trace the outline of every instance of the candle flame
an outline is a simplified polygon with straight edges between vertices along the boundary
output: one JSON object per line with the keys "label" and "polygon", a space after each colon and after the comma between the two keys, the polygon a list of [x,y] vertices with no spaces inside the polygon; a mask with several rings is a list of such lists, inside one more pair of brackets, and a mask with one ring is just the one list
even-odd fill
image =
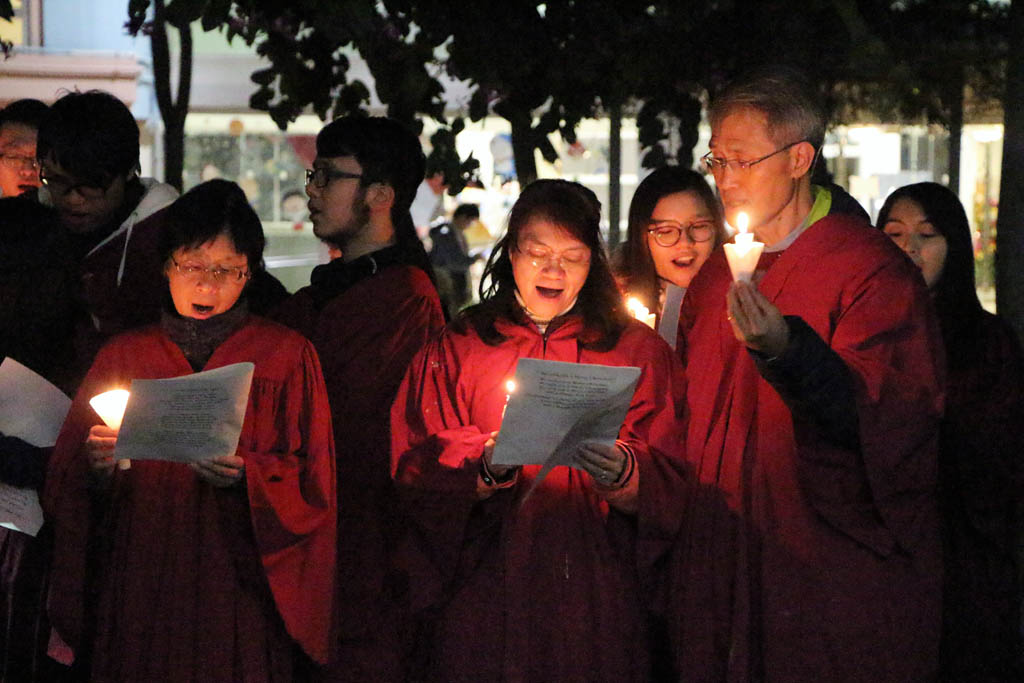
{"label": "candle flame", "polygon": [[510,394],[515,392],[516,388],[516,384],[514,380],[508,379],[505,384],[506,392]]}
{"label": "candle flame", "polygon": [[737,230],[741,233],[747,233],[749,226],[749,218],[746,212],[738,212],[736,220],[736,224]]}
{"label": "candle flame", "polygon": [[130,393],[123,389],[115,389],[96,395],[89,400],[90,404],[107,426],[113,429],[119,429]]}
{"label": "candle flame", "polygon": [[639,319],[643,316],[649,315],[649,309],[645,306],[644,306],[640,300],[634,297],[631,297],[627,300],[626,305],[628,310],[635,318]]}

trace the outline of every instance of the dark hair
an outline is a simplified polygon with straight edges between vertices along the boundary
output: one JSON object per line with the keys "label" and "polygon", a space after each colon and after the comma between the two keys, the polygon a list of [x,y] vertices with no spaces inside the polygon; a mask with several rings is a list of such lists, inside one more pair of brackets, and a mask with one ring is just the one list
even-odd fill
{"label": "dark hair", "polygon": [[365,188],[374,183],[384,183],[393,189],[395,197],[391,210],[392,223],[394,227],[396,244],[406,256],[409,263],[422,269],[436,286],[436,280],[424,247],[418,236],[409,211],[425,172],[425,159],[418,137],[395,120],[381,117],[347,116],[332,121],[319,132],[316,139],[317,157],[354,157],[361,167],[360,187]]}
{"label": "dark hair", "polygon": [[591,190],[575,182],[545,179],[533,182],[523,190],[510,212],[506,234],[498,241],[485,268],[480,286],[481,303],[463,312],[462,322],[471,324],[484,342],[494,346],[505,339],[496,329],[495,321],[500,317],[521,322],[525,317],[515,297],[516,287],[510,253],[518,248],[518,238],[525,225],[536,218],[554,223],[585,244],[591,251],[589,271],[573,310],[582,315],[584,326],[583,345],[588,348],[607,350],[614,347],[629,318],[614,280],[600,234],[600,202]]}
{"label": "dark hair", "polygon": [[135,119],[126,105],[109,93],[97,90],[82,93],[71,92],[58,99],[50,108],[39,128],[36,156],[41,160],[51,157],[67,172],[78,180],[104,187],[109,186],[114,179],[139,170],[139,129]]}
{"label": "dark hair", "polygon": [[44,103],[35,99],[26,98],[14,101],[0,111],[0,127],[8,123],[22,124],[37,130],[50,108]]}
{"label": "dark hair", "polygon": [[261,222],[249,203],[242,189],[234,182],[222,179],[213,179],[195,186],[172,203],[167,211],[165,226],[159,244],[159,255],[163,263],[168,262],[175,251],[181,248],[195,248],[225,234],[230,238],[237,252],[246,255],[250,271],[256,273],[263,270],[263,254],[265,239]]}
{"label": "dark hair", "polygon": [[692,192],[696,194],[710,213],[715,226],[714,247],[724,242],[726,238],[722,209],[716,196],[702,175],[696,171],[675,166],[665,166],[652,172],[638,185],[629,206],[627,238],[620,249],[617,270],[629,293],[639,299],[652,311],[658,308],[660,288],[654,263],[651,257],[647,231],[652,214],[658,202],[664,197],[681,192]]}
{"label": "dark hair", "polygon": [[453,220],[461,218],[474,219],[478,219],[480,215],[479,206],[476,204],[468,203],[466,204],[460,204],[454,211],[452,216]]}
{"label": "dark hair", "polygon": [[353,156],[362,168],[361,186],[366,187],[374,183],[383,183],[393,188],[395,195],[393,218],[397,224],[398,214],[408,212],[425,173],[425,158],[418,138],[398,122],[384,117],[369,117],[347,116],[333,121],[320,131],[316,139],[316,152],[319,157]]}
{"label": "dark hair", "polygon": [[782,145],[805,140],[814,146],[815,150],[820,150],[824,140],[826,116],[820,102],[820,95],[806,74],[794,67],[781,65],[766,65],[746,72],[730,82],[711,102],[708,119],[713,127],[729,114],[738,109],[748,108],[759,112],[765,116],[769,135],[777,144]]}
{"label": "dark hair", "polygon": [[971,232],[965,211],[957,195],[945,186],[932,182],[922,182],[898,188],[887,197],[879,213],[877,227],[883,230],[893,206],[902,199],[907,199],[916,203],[936,230],[945,237],[947,245],[945,262],[939,278],[931,288],[950,365],[956,367],[966,363],[972,352],[970,345],[974,337],[972,330],[981,318],[983,309],[978,299],[975,285],[974,256]]}

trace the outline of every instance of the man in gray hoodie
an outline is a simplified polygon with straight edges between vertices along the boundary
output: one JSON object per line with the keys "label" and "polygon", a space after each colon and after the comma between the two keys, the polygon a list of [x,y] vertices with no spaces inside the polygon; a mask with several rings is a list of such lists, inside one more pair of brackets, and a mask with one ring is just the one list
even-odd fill
{"label": "man in gray hoodie", "polygon": [[40,125],[37,148],[42,184],[38,195],[41,203],[54,207],[66,232],[72,264],[77,264],[78,300],[84,314],[75,334],[79,366],[87,368],[100,345],[111,335],[158,319],[165,287],[156,247],[162,223],[161,211],[179,195],[172,186],[140,176],[138,124],[126,105],[112,95],[103,91],[70,92],[56,101]]}

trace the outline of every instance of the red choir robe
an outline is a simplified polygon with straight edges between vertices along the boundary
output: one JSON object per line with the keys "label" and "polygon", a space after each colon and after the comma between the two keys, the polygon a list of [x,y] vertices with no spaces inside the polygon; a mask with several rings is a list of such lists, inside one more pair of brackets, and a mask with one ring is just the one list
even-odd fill
{"label": "red choir robe", "polygon": [[945,417],[942,426],[939,466],[945,566],[941,681],[962,683],[1019,680],[1022,656],[1020,627],[1021,589],[1018,559],[1024,513],[1024,361],[1019,343],[1003,320],[980,310],[973,325],[963,327],[968,357],[950,366]]}
{"label": "red choir robe", "polygon": [[248,361],[256,366],[237,453],[246,460],[245,486],[218,488],[204,482],[185,464],[159,461],[133,461],[130,469],[116,471],[105,493],[90,489],[90,470],[82,445],[90,427],[101,422],[87,403],[91,396],[136,378],[166,378],[193,373],[181,350],[155,325],[117,336],[101,351],[77,394],[52,456],[44,494],[44,507],[56,536],[49,605],[52,620],[60,636],[82,655],[91,649],[93,681],[289,681],[299,647],[316,662],[326,661],[334,584],[336,537],[335,467],[328,406],[318,358],[310,343],[282,326],[252,316],[217,348],[204,369]]}
{"label": "red choir robe", "polygon": [[[497,346],[486,345],[471,328],[462,334],[449,328],[414,361],[392,408],[394,477],[411,519],[407,547],[413,610],[434,623],[425,679],[435,681],[645,681],[651,675],[641,582],[647,590],[678,529],[682,465],[677,413],[682,401],[681,370],[669,347],[643,324],[632,321],[613,350],[602,352],[582,348],[580,318],[572,316],[543,336],[531,322],[517,324],[499,319],[495,325],[508,339]],[[585,472],[563,466],[555,467],[524,501],[523,496],[534,485],[540,466],[524,466],[513,485],[479,501],[477,492],[480,460],[489,433],[500,428],[507,388],[519,357],[642,368],[638,385],[619,437],[635,451],[639,484],[636,513],[630,516],[612,507]]]}
{"label": "red choir robe", "polygon": [[732,278],[722,249],[717,249],[690,286],[680,322],[687,362],[687,461],[695,469],[696,485],[689,498],[675,560],[670,626],[682,681],[924,681],[935,674],[938,643],[941,571],[936,500],[936,447],[942,404],[942,365],[938,326],[917,268],[882,234],[849,217],[828,216],[816,222],[779,255],[762,255],[762,265],[771,261],[757,287],[785,315],[800,316],[844,362],[852,375],[859,428],[859,450],[833,445],[807,418],[795,417],[776,391],[760,376],[746,347],[736,340],[727,318],[726,294]]}
{"label": "red choir robe", "polygon": [[403,680],[401,655],[404,621],[394,604],[405,580],[389,575],[390,547],[403,526],[397,513],[390,473],[390,406],[413,356],[443,327],[444,319],[438,295],[427,274],[418,267],[397,263],[357,281],[318,308],[315,287],[305,287],[288,299],[275,313],[274,318],[304,334],[316,346],[322,365],[332,414],[335,442],[344,446],[338,451],[339,546],[346,550],[338,555],[338,632],[341,647],[333,678],[348,679]]}

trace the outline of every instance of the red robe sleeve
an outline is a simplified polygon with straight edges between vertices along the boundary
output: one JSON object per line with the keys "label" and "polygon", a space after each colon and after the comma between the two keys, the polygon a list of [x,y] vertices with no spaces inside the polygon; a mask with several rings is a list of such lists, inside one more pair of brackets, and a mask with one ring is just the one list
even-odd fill
{"label": "red robe sleeve", "polygon": [[[432,557],[426,558],[417,553],[402,553],[402,560],[412,565],[407,567],[410,576],[418,577],[412,586],[412,609],[416,611],[438,603],[451,578],[467,534],[467,521],[478,502],[477,483],[483,448],[490,435],[473,423],[469,407],[457,381],[465,368],[453,334],[447,333],[428,344],[413,360],[395,398],[391,414],[392,431],[391,468],[405,507],[413,512],[417,523],[407,532],[418,537],[413,541],[416,549],[427,549]],[[493,511],[495,506],[507,504],[508,492],[498,492],[494,498],[481,503],[481,511]],[[493,513],[481,520],[482,526],[497,523]]]}
{"label": "red robe sleeve", "polygon": [[[238,453],[246,460],[246,482],[252,526],[265,572],[279,612],[289,633],[315,661],[327,662],[331,627],[331,598],[334,592],[336,548],[335,526],[336,522],[335,463],[330,412],[318,359],[311,344],[304,341],[300,364],[292,370],[287,379],[285,402],[278,413],[270,417],[278,428],[291,433],[288,452],[263,451],[240,447]],[[260,391],[260,386],[254,383],[253,391]]]}
{"label": "red robe sleeve", "polygon": [[[843,292],[839,317],[833,322],[829,344],[853,372],[860,436],[860,453],[828,445],[807,425],[797,425],[797,441],[812,442],[817,446],[800,450],[800,476],[811,505],[837,528],[884,556],[898,548],[915,555],[923,542],[934,542],[934,489],[936,478],[936,442],[943,403],[944,371],[938,325],[922,282],[906,260],[887,254],[861,270],[862,277]],[[849,504],[848,491],[865,484],[871,492],[873,512]]]}
{"label": "red robe sleeve", "polygon": [[87,402],[92,396],[114,388],[129,388],[131,378],[118,371],[120,352],[115,346],[107,346],[99,353],[77,392],[51,455],[41,501],[47,524],[53,528],[55,547],[51,566],[50,596],[59,596],[59,601],[49,600],[48,610],[51,622],[64,641],[75,650],[82,645],[86,601],[85,590],[93,545],[89,542],[93,527],[98,524],[101,511],[99,504],[94,506],[89,486],[90,471],[82,446],[90,428],[103,422]]}
{"label": "red robe sleeve", "polygon": [[684,448],[683,417],[685,390],[685,377],[678,358],[663,339],[640,323],[625,332],[619,344],[623,364],[640,366],[641,375],[619,436],[636,456],[636,472],[639,482],[633,519],[628,520],[628,535],[634,536],[637,568],[645,596],[652,608],[659,611],[664,607],[664,573],[669,551],[677,540],[691,474],[687,473],[683,455]]}

